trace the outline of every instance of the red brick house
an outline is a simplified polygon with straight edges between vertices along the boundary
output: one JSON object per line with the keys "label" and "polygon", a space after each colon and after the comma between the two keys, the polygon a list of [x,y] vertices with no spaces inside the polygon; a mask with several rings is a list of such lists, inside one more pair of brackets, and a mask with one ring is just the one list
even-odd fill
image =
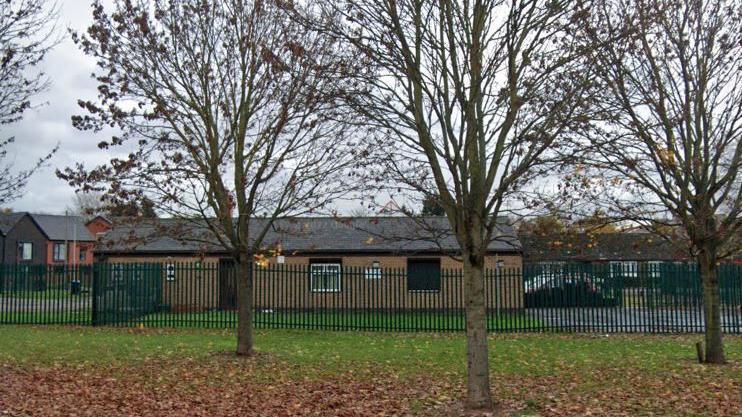
{"label": "red brick house", "polygon": [[99,215],[94,218],[86,223],[86,226],[89,231],[96,239],[102,236],[112,228],[112,222],[105,217]]}
{"label": "red brick house", "polygon": [[76,216],[37,214],[31,213],[14,213],[3,216],[2,264],[63,265],[89,265],[93,263],[93,251],[96,238],[87,227],[82,217]]}

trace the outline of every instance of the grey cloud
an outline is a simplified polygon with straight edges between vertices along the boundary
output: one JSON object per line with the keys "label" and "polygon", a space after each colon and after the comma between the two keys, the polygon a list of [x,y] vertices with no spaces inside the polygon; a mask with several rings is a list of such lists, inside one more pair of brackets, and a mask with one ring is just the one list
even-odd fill
{"label": "grey cloud", "polygon": [[9,205],[15,210],[25,210],[38,212],[61,213],[71,202],[75,191],[54,175],[55,169],[73,165],[78,161],[90,166],[106,161],[110,156],[97,148],[97,144],[109,136],[110,132],[95,133],[78,131],[71,125],[71,117],[79,112],[77,100],[83,98],[96,98],[96,82],[89,76],[95,69],[94,60],[85,56],[71,40],[65,28],[83,32],[92,20],[89,2],[85,0],[65,0],[60,3],[59,28],[65,38],[48,56],[38,69],[46,73],[52,84],[48,91],[36,98],[37,107],[25,113],[24,120],[0,130],[2,137],[15,136],[16,142],[10,150],[12,160],[17,168],[28,166],[59,143],[59,151],[45,168],[36,173],[21,197]]}

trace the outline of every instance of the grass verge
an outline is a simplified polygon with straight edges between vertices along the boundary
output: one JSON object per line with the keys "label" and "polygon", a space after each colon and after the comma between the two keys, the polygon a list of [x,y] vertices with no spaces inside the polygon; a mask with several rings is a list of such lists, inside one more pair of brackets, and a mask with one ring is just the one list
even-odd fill
{"label": "grass verge", "polygon": [[[463,395],[462,383],[465,372],[465,340],[462,334],[424,334],[341,332],[286,330],[259,330],[256,335],[258,357],[248,361],[230,355],[235,343],[232,331],[197,329],[130,329],[0,326],[0,370],[10,381],[28,381],[28,386],[13,384],[0,388],[9,400],[0,406],[13,410],[48,406],[27,401],[46,401],[44,396],[19,395],[20,390],[36,391],[48,385],[55,390],[97,386],[98,394],[129,406],[126,410],[141,414],[169,401],[186,408],[218,415],[219,408],[241,400],[235,407],[252,406],[246,415],[358,415],[399,414],[447,415],[446,405]],[[698,334],[686,336],[510,334],[490,337],[490,358],[493,392],[508,410],[539,415],[570,415],[591,413],[601,415],[735,415],[742,406],[742,337],[729,335],[725,340],[729,366],[706,366],[694,364],[694,343],[702,338]],[[106,412],[107,403],[95,402],[92,393],[89,411]],[[70,392],[70,401],[77,401],[84,410],[86,401]],[[68,388],[58,381],[71,381]]]}

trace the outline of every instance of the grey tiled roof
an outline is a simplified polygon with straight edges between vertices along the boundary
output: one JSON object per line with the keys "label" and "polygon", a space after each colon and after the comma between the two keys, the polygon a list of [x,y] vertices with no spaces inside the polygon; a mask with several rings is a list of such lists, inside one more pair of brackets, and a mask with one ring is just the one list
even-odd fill
{"label": "grey tiled roof", "polygon": [[605,261],[609,260],[624,261],[671,261],[687,259],[687,254],[680,244],[669,242],[661,237],[650,233],[598,233],[589,235],[580,232],[580,234],[526,235],[519,236],[524,248],[524,262],[554,261]]}
{"label": "grey tiled roof", "polygon": [[87,229],[83,218],[78,216],[53,215],[41,214],[29,214],[49,240],[63,241],[62,240],[92,241],[96,240]]}
{"label": "grey tiled roof", "polygon": [[16,224],[18,220],[27,213],[20,212],[18,213],[0,213],[0,234],[6,235],[11,228]]}
{"label": "grey tiled roof", "polygon": [[[410,218],[406,217],[369,217],[349,218],[303,217],[294,219],[282,219],[273,224],[263,242],[265,248],[273,248],[279,245],[284,253],[298,252],[353,253],[373,252],[377,253],[444,252],[458,251],[458,245],[445,218],[439,217]],[[106,234],[98,251],[102,253],[126,252],[143,253],[188,252],[218,252],[224,250],[215,239],[213,233],[197,222],[187,223],[173,219],[158,219],[153,222],[139,221],[136,225],[114,220],[114,228]],[[499,232],[489,245],[489,250],[493,252],[511,252],[520,250],[520,245],[511,227],[503,222],[499,227]],[[251,219],[251,230],[257,230],[265,224],[265,219]]]}

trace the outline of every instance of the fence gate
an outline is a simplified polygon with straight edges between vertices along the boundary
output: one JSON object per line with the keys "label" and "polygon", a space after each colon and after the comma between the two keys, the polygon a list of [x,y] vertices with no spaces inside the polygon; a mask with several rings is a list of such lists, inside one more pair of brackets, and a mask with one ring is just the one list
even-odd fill
{"label": "fence gate", "polygon": [[93,303],[92,325],[104,325],[128,322],[133,319],[160,311],[162,304],[163,277],[165,273],[162,264],[100,264],[95,267]]}
{"label": "fence gate", "polygon": [[218,265],[219,287],[219,306],[220,310],[237,310],[238,305],[237,298],[237,286],[234,261],[222,259],[220,260]]}

